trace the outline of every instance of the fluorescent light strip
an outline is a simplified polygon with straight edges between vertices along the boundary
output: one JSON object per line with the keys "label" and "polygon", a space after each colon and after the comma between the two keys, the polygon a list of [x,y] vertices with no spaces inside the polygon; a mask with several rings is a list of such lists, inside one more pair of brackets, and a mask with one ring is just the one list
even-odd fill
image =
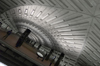
{"label": "fluorescent light strip", "polygon": [[32,16],[34,14],[35,10],[33,10],[31,14]]}
{"label": "fluorescent light strip", "polygon": [[40,19],[42,19],[42,20],[49,16],[49,14],[47,14],[47,15]]}
{"label": "fluorescent light strip", "polygon": [[58,28],[64,28],[70,26],[68,24],[64,25],[66,24],[63,25],[59,26],[61,25],[57,25],[55,26],[56,30]]}
{"label": "fluorescent light strip", "polygon": [[61,21],[54,22],[51,24],[57,24],[65,21],[63,20],[59,20]]}
{"label": "fluorescent light strip", "polygon": [[74,34],[63,33],[60,35],[72,35]]}
{"label": "fluorescent light strip", "polygon": [[19,15],[21,15],[21,10],[19,8],[18,13],[19,11]]}
{"label": "fluorescent light strip", "polygon": [[25,12],[25,16],[27,16],[28,10],[26,8]]}
{"label": "fluorescent light strip", "polygon": [[42,11],[40,11],[36,17],[39,17],[42,13]]}
{"label": "fluorescent light strip", "polygon": [[0,66],[7,66],[7,65],[1,62],[0,61]]}
{"label": "fluorescent light strip", "polygon": [[66,46],[66,44],[62,44],[65,46]]}
{"label": "fluorescent light strip", "polygon": [[67,41],[67,43],[74,43],[76,42]]}
{"label": "fluorescent light strip", "polygon": [[47,22],[48,22],[58,17],[56,17],[56,16],[46,21]]}
{"label": "fluorescent light strip", "polygon": [[28,13],[28,10],[26,8],[25,13]]}

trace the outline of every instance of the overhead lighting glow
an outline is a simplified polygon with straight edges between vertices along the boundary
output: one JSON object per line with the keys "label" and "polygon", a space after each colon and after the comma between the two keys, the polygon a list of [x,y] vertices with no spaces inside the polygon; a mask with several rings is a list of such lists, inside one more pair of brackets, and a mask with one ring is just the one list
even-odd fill
{"label": "overhead lighting glow", "polygon": [[27,16],[28,10],[26,8],[25,12],[25,16]]}
{"label": "overhead lighting glow", "polygon": [[39,17],[42,13],[42,11],[40,11],[36,17]]}
{"label": "overhead lighting glow", "polygon": [[18,10],[19,14],[20,16],[21,14],[21,9]]}
{"label": "overhead lighting glow", "polygon": [[25,12],[26,13],[29,11],[26,9]]}
{"label": "overhead lighting glow", "polygon": [[7,66],[7,65],[1,62],[0,61],[0,66]]}
{"label": "overhead lighting glow", "polygon": [[74,43],[76,42],[67,41],[67,43]]}
{"label": "overhead lighting glow", "polygon": [[[61,35],[74,35],[72,34],[62,33]],[[73,39],[73,38],[72,37],[72,39]]]}
{"label": "overhead lighting glow", "polygon": [[58,17],[56,17],[56,16],[46,21],[47,22],[48,22]]}
{"label": "overhead lighting glow", "polygon": [[47,15],[40,19],[42,19],[42,20],[49,16],[49,14],[47,14]]}
{"label": "overhead lighting glow", "polygon": [[34,14],[35,10],[33,10],[31,14],[31,16]]}
{"label": "overhead lighting glow", "polygon": [[62,44],[65,46],[66,46],[66,44]]}
{"label": "overhead lighting glow", "polygon": [[64,20],[60,20],[51,24],[57,24],[63,22],[64,22]]}

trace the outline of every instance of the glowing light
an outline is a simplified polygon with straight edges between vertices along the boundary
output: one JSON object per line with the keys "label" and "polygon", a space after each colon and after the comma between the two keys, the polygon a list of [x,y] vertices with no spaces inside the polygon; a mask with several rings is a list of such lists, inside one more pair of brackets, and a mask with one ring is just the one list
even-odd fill
{"label": "glowing light", "polygon": [[35,10],[33,10],[31,14],[32,16],[34,14]]}
{"label": "glowing light", "polygon": [[54,17],[50,19],[45,22],[48,22],[58,17]]}
{"label": "glowing light", "polygon": [[40,11],[36,17],[38,17],[42,14],[42,10],[41,13]]}
{"label": "glowing light", "polygon": [[26,13],[29,11],[26,9],[25,12]]}
{"label": "glowing light", "polygon": [[66,46],[66,44],[62,44],[65,46]]}
{"label": "glowing light", "polygon": [[67,41],[67,43],[73,43],[75,42]]}
{"label": "glowing light", "polygon": [[63,22],[64,22],[64,20],[60,20],[51,24],[57,24]]}
{"label": "glowing light", "polygon": [[7,66],[7,65],[1,62],[0,61],[0,66]]}
{"label": "glowing light", "polygon": [[47,15],[40,19],[42,19],[42,20],[49,16],[49,14],[47,14]]}
{"label": "glowing light", "polygon": [[20,16],[21,14],[21,9],[18,10],[19,14]]}
{"label": "glowing light", "polygon": [[27,16],[28,10],[26,8],[25,12],[25,16]]}

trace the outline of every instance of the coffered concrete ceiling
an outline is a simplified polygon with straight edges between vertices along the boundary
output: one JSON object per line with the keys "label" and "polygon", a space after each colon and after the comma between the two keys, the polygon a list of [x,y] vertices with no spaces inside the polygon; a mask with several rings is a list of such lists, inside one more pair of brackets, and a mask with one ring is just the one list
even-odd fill
{"label": "coffered concrete ceiling", "polygon": [[[28,28],[29,29],[32,31],[31,35],[29,35],[30,38],[39,42],[42,44],[50,47],[64,53],[68,56],[74,59],[78,59],[78,63],[84,66],[99,66],[100,64],[100,34],[99,36],[100,30],[100,0],[0,0],[0,9],[1,15],[0,20],[7,25],[12,29],[13,29],[15,33],[19,31],[21,32],[25,32],[23,31]],[[32,36],[33,34],[33,38]]]}

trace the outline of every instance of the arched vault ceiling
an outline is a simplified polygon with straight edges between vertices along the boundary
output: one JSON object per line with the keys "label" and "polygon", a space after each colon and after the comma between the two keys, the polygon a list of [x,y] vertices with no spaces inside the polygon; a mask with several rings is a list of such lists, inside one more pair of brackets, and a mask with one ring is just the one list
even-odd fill
{"label": "arched vault ceiling", "polygon": [[[81,50],[84,43],[84,40],[88,32],[88,30],[90,27],[92,21],[92,17],[86,14],[79,13],[77,12],[64,9],[52,7],[40,6],[37,5],[33,6],[21,6],[10,10],[10,11],[14,10],[15,14],[14,14],[13,18],[15,22],[15,23],[20,22],[21,25],[21,22],[20,21],[26,22],[24,21],[29,20],[28,23],[29,21],[34,22],[30,24],[38,24],[36,25],[43,27],[39,30],[43,29],[47,31],[51,36],[50,37],[52,36],[56,41],[53,42],[56,42],[57,40],[57,44],[53,44],[52,48],[53,46],[55,49],[55,46],[57,50],[59,49],[60,51],[64,50],[63,52],[76,57],[78,56]],[[44,34],[46,34],[45,31]],[[34,14],[33,12],[34,9]],[[73,55],[74,54],[76,55]]]}
{"label": "arched vault ceiling", "polygon": [[[16,24],[17,27],[23,23],[24,28],[27,24],[28,28],[33,25],[33,27],[30,28],[33,30],[35,30],[35,32],[39,32],[33,28],[34,26],[35,24],[38,30],[39,30],[41,34],[41,37],[43,32],[44,38],[48,38],[47,39],[45,42],[49,45],[48,46],[65,53],[66,54],[70,57],[72,57],[76,59],[79,58],[78,60],[80,64],[88,64],[92,66],[96,66],[100,65],[100,50],[99,52],[100,44],[100,34],[99,36],[100,30],[100,0],[30,0],[17,0],[13,2],[10,0],[8,1],[13,3],[14,6],[14,2],[16,3],[17,3],[19,7],[13,8],[13,6],[9,8],[5,5],[6,8],[11,9],[1,14],[1,18],[3,19],[7,19],[2,17],[4,16],[10,18],[8,17],[12,18],[7,21],[12,19],[14,20],[14,24],[12,22],[11,25],[8,21],[7,24],[9,23],[9,26],[12,27]],[[7,9],[0,7],[1,8],[2,8],[1,12]],[[33,4],[32,5],[32,1],[35,3]],[[5,4],[0,4],[0,5],[4,5]],[[25,6],[20,6],[20,5],[24,5]],[[7,3],[10,5],[12,4]],[[5,0],[3,1],[7,2]],[[87,62],[82,62],[85,61]],[[1,0],[0,2],[2,2]],[[9,16],[13,16],[11,17]],[[8,13],[10,14],[7,14]],[[54,43],[51,43],[52,42]]]}

